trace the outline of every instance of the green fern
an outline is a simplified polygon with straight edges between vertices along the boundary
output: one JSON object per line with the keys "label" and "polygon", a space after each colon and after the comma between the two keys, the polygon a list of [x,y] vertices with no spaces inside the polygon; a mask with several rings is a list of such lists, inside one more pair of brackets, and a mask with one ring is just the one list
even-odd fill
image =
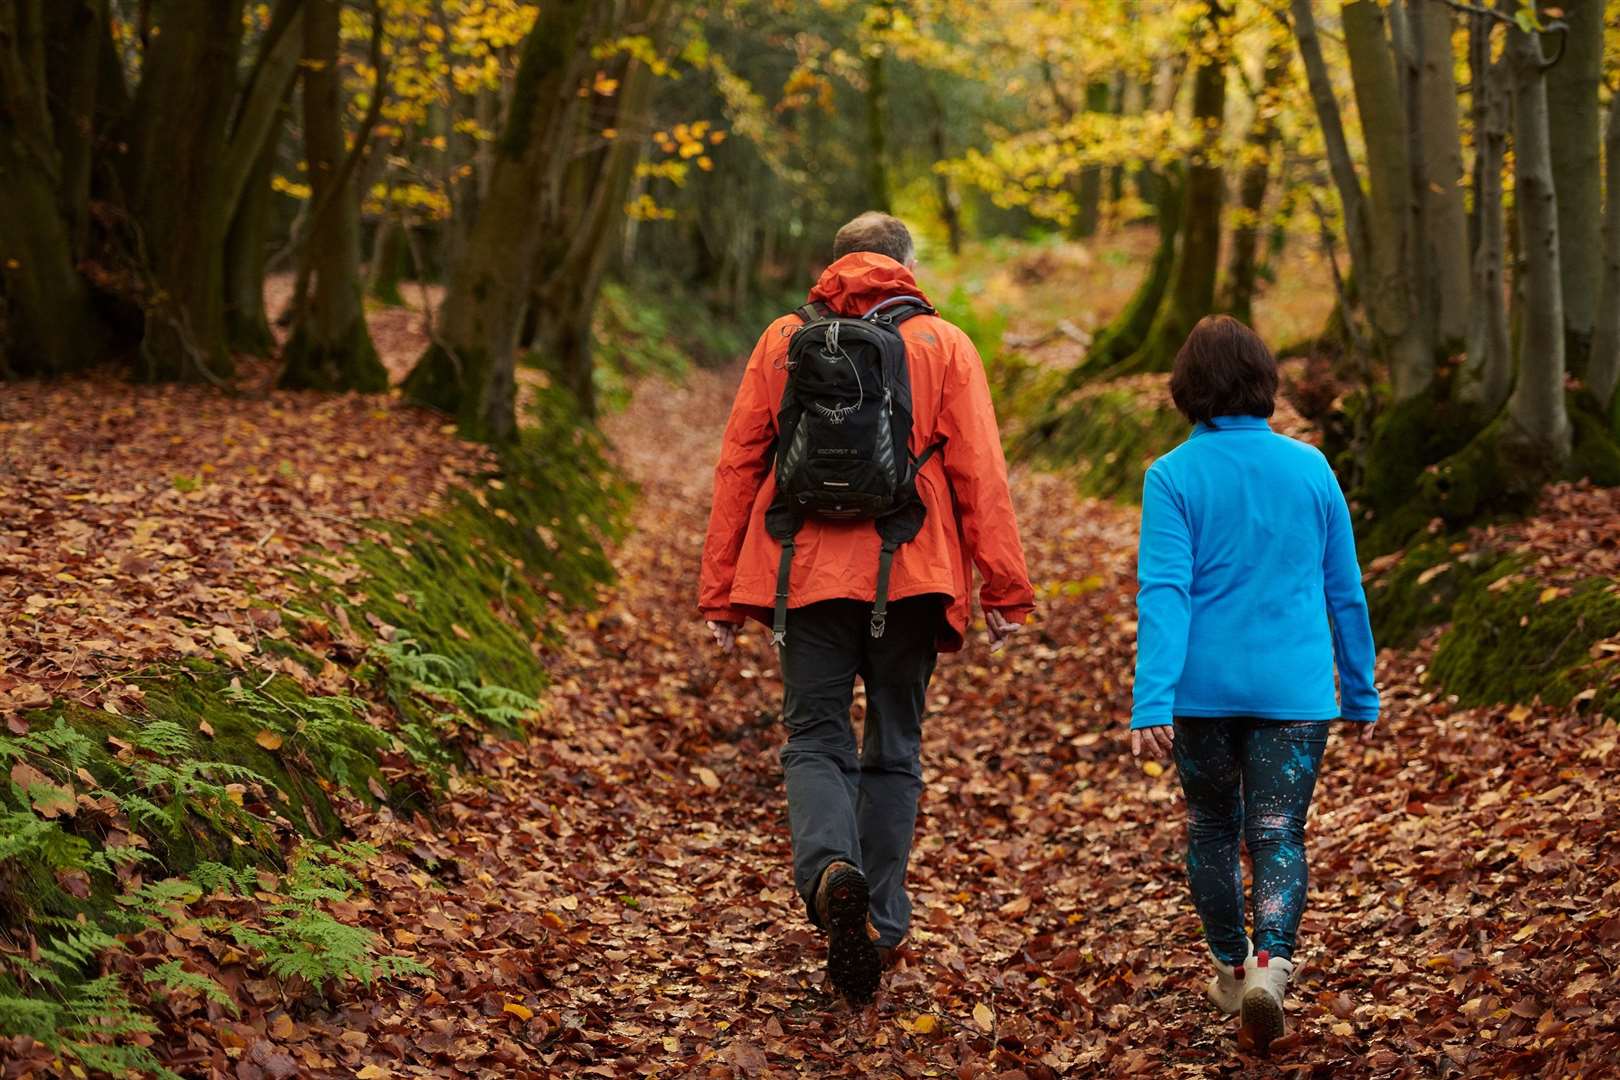
{"label": "green fern", "polygon": [[168,992],[191,992],[219,1004],[233,1015],[239,1015],[239,1007],[224,987],[207,975],[186,970],[181,960],[169,960],[145,972],[142,979],[148,984],[156,984]]}

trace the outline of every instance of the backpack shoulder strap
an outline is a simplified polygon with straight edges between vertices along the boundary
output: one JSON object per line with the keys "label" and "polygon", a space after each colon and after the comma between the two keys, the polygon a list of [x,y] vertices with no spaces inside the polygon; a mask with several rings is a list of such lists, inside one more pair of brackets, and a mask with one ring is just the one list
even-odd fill
{"label": "backpack shoulder strap", "polygon": [[831,313],[831,309],[824,303],[820,301],[810,301],[793,312],[805,325],[827,318]]}
{"label": "backpack shoulder strap", "polygon": [[936,310],[919,297],[910,295],[888,298],[867,311],[862,317],[868,320],[898,326],[912,317],[936,314]]}

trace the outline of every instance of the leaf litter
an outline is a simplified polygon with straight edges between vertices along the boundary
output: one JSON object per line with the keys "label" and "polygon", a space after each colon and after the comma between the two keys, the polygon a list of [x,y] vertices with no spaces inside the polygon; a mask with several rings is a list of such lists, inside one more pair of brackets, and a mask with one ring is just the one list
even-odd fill
{"label": "leaf litter", "polygon": [[[1014,490],[1043,606],[1032,629],[997,657],[979,643],[941,663],[925,728],[925,791],[912,870],[913,933],[874,1006],[854,1011],[825,992],[820,946],[791,887],[773,659],[762,632],[751,627],[731,660],[715,657],[692,603],[712,459],[733,382],[712,374],[644,393],[612,426],[625,468],[643,485],[635,532],[616,553],[622,576],[554,658],[545,712],[527,741],[481,737],[432,814],[341,802],[345,821],[380,854],[358,870],[370,893],[334,910],[433,973],[338,989],[324,999],[248,970],[226,944],[184,922],[145,947],[214,973],[242,1014],[200,997],[170,1007],[154,1047],[189,1076],[274,1076],[938,1076],[1410,1076],[1599,1075],[1620,1057],[1613,972],[1620,940],[1619,743],[1612,725],[1534,705],[1459,710],[1425,683],[1425,651],[1381,656],[1388,717],[1373,743],[1333,738],[1310,828],[1313,873],[1288,1037],[1258,1060],[1232,1022],[1213,1016],[1201,992],[1208,965],[1181,871],[1183,827],[1174,774],[1132,761],[1124,737],[1133,637],[1134,515],[1076,497],[1060,477],[1019,471]],[[216,917],[251,901],[213,896],[202,907]]]}

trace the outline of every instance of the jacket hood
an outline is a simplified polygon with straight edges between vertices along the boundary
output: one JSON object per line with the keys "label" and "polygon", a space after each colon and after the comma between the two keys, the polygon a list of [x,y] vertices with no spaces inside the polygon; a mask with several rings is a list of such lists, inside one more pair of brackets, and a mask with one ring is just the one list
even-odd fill
{"label": "jacket hood", "polygon": [[824,302],[841,316],[861,316],[883,300],[903,296],[915,296],[927,303],[927,297],[923,294],[910,270],[889,256],[871,252],[854,252],[839,259],[826,268],[809,295],[809,300]]}

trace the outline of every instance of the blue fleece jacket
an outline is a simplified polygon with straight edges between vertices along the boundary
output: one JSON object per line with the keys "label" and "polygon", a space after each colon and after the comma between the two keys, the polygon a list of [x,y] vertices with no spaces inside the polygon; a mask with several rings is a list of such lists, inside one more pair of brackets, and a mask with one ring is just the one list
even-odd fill
{"label": "blue fleece jacket", "polygon": [[[1249,717],[1280,720],[1377,720],[1380,704],[1374,681],[1375,651],[1346,500],[1325,457],[1310,445],[1273,433],[1264,419],[1237,415],[1199,424],[1187,441],[1152,464],[1145,477],[1138,566],[1138,651],[1131,728],[1170,724],[1174,717]],[[1335,662],[1343,705],[1335,699]]]}

